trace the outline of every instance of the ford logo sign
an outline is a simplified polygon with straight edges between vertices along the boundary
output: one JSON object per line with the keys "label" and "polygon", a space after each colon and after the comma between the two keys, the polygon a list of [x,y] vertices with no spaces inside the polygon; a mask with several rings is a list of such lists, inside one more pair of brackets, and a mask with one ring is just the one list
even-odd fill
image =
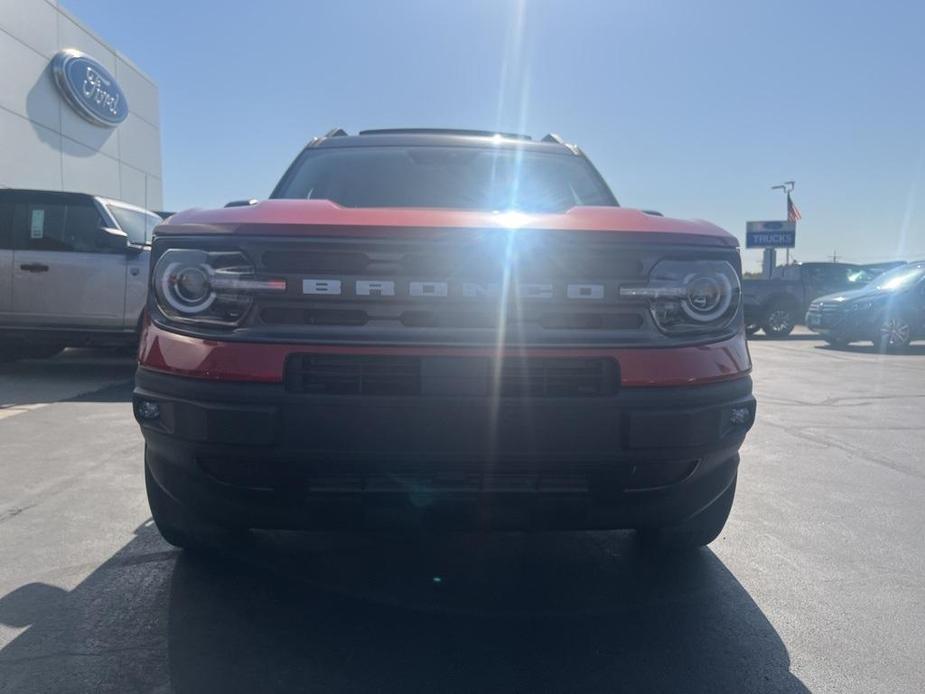
{"label": "ford logo sign", "polygon": [[113,127],[123,122],[128,114],[128,105],[124,94],[112,75],[94,59],[75,50],[65,49],[56,54],[52,61],[52,68],[56,84],[65,98],[80,115],[95,125]]}

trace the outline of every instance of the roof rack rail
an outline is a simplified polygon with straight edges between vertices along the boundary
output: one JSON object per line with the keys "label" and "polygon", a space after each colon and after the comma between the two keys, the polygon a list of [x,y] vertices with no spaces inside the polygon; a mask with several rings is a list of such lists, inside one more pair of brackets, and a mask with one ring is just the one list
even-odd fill
{"label": "roof rack rail", "polygon": [[555,133],[549,133],[542,138],[541,142],[553,143],[561,145],[569,149],[574,154],[577,156],[581,155],[581,149],[576,145],[568,143],[559,135]]}
{"label": "roof rack rail", "polygon": [[336,137],[347,136],[348,134],[343,128],[333,128],[321,136],[315,136],[306,144],[305,148],[310,148],[318,146],[323,141],[326,139]]}
{"label": "roof rack rail", "polygon": [[528,140],[533,140],[529,135],[514,133],[483,130],[457,129],[445,128],[396,128],[392,129],[369,129],[359,131],[359,135],[420,134],[455,135],[487,137],[499,136],[507,139]]}

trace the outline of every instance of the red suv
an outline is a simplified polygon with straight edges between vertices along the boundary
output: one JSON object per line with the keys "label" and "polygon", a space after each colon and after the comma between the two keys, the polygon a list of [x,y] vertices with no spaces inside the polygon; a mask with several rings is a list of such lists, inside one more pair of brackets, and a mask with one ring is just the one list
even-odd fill
{"label": "red suv", "polygon": [[230,541],[250,528],[320,529],[393,526],[517,529],[635,528],[644,542],[673,547],[706,545],[721,531],[733,502],[741,444],[754,419],[750,363],[744,333],[737,240],[713,224],[622,208],[581,150],[551,135],[540,140],[488,131],[409,130],[331,132],[305,147],[266,201],[219,209],[183,211],[156,228],[152,251],[151,280],[133,406],[144,436],[147,490],[154,521],[168,542],[185,548]]}

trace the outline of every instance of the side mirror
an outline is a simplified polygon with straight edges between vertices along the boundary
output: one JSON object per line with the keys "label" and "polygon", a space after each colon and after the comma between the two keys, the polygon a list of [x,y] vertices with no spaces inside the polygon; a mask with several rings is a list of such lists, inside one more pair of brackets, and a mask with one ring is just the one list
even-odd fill
{"label": "side mirror", "polygon": [[139,253],[141,249],[130,242],[128,235],[123,231],[118,229],[107,227],[100,227],[99,232],[100,236],[99,247],[115,251],[131,254]]}
{"label": "side mirror", "polygon": [[244,200],[236,200],[226,203],[224,207],[228,208],[233,207],[243,207],[255,205],[258,201],[255,199],[248,199]]}

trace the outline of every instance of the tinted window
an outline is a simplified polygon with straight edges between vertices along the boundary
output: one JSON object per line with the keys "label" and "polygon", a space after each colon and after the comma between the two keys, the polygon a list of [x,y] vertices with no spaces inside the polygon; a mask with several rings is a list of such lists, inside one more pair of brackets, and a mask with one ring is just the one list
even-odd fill
{"label": "tinted window", "polygon": [[787,266],[779,266],[775,268],[772,274],[772,279],[795,280],[799,279],[799,266],[795,265],[791,265]]}
{"label": "tinted window", "polygon": [[306,150],[274,197],[326,199],[347,207],[423,207],[491,210],[562,211],[578,205],[616,205],[616,200],[585,158],[569,154],[540,153],[511,149],[456,147],[403,147],[394,146]]}
{"label": "tinted window", "polygon": [[94,203],[89,200],[69,200],[62,198],[44,200],[39,198],[30,201],[17,203],[14,210],[13,230],[18,248],[28,250],[85,252],[107,252],[99,231],[103,221]]}
{"label": "tinted window", "polygon": [[807,269],[809,282],[816,285],[835,286],[841,286],[855,283],[866,284],[870,277],[862,271],[858,266],[846,264],[834,264],[832,265],[814,265]]}
{"label": "tinted window", "polygon": [[75,251],[93,252],[99,249],[101,245],[100,227],[104,224],[103,220],[96,206],[88,201],[80,203],[68,203],[65,221],[65,240],[70,243]]}
{"label": "tinted window", "polygon": [[107,204],[107,208],[113,216],[121,229],[126,233],[133,244],[144,245],[150,245],[154,227],[163,220],[153,213],[141,211],[115,204]]}
{"label": "tinted window", "polygon": [[925,264],[916,264],[899,267],[876,278],[876,288],[884,290],[903,290],[909,288],[922,279],[925,275]]}
{"label": "tinted window", "polygon": [[8,249],[12,247],[12,214],[13,206],[12,202],[0,198],[0,249]]}
{"label": "tinted window", "polygon": [[847,274],[847,280],[849,284],[864,286],[870,283],[870,282],[881,273],[865,268],[858,268],[850,270]]}

